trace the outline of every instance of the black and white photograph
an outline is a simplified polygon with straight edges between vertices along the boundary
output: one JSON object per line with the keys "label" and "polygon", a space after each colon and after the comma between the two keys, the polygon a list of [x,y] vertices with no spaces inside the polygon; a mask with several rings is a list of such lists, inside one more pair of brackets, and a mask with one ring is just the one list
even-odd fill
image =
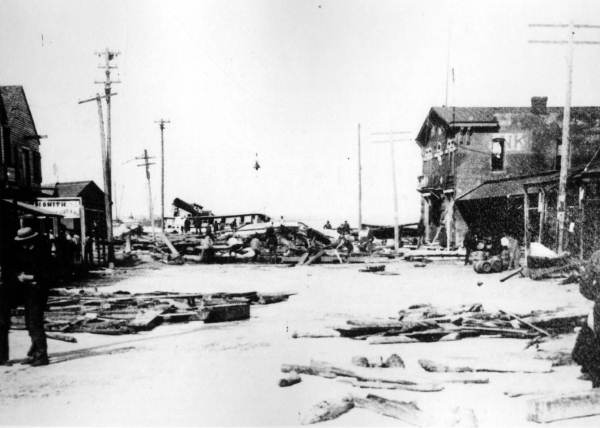
{"label": "black and white photograph", "polygon": [[51,427],[392,426],[429,428],[600,427],[600,1],[585,0],[0,0],[0,426]]}

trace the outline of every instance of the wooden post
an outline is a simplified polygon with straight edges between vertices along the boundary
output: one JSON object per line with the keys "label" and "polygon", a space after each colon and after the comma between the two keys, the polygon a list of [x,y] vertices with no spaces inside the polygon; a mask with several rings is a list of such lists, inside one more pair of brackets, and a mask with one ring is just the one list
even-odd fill
{"label": "wooden post", "polygon": [[524,200],[523,204],[524,214],[524,238],[523,240],[525,248],[525,253],[526,259],[529,254],[530,238],[529,229],[530,225],[529,206],[529,199],[527,191],[527,187],[525,184],[523,187],[523,194]]}
{"label": "wooden post", "polygon": [[450,250],[451,246],[451,242],[453,222],[454,200],[449,196],[447,207],[445,219],[446,232],[447,246],[447,250]]}
{"label": "wooden post", "polygon": [[558,253],[562,253],[565,249],[566,221],[566,198],[568,171],[569,167],[570,143],[570,113],[572,85],[573,63],[573,39],[574,31],[572,23],[569,26],[568,32],[567,73],[567,85],[564,110],[563,114],[561,158],[557,207],[558,233]]}
{"label": "wooden post", "polygon": [[579,209],[580,213],[579,226],[580,243],[579,247],[579,257],[582,261],[584,257],[584,248],[585,242],[584,238],[585,234],[585,223],[586,219],[585,212],[585,187],[582,183],[579,188]]}
{"label": "wooden post", "polygon": [[430,226],[430,221],[429,217],[430,205],[429,201],[426,197],[422,197],[423,207],[423,219],[425,230],[425,235],[423,238],[423,244],[428,243],[431,231]]}
{"label": "wooden post", "polygon": [[361,152],[361,126],[359,122],[358,127],[358,229],[360,230],[362,227],[362,175]]}
{"label": "wooden post", "polygon": [[544,189],[540,189],[538,199],[539,224],[538,241],[540,243],[542,243],[543,239],[544,227],[546,218],[547,206],[547,200],[546,193]]}

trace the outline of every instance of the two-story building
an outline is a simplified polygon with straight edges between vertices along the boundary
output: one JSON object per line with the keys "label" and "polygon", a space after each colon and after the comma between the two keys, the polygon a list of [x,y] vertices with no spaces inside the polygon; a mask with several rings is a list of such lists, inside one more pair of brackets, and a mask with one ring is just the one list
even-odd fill
{"label": "two-story building", "polygon": [[23,87],[19,86],[0,86],[0,190],[4,198],[16,198],[20,200],[32,201],[39,192],[42,179],[41,169],[40,140]]}
{"label": "two-story building", "polygon": [[18,215],[24,213],[47,216],[53,214],[32,205],[35,199],[39,194],[42,177],[41,172],[40,139],[22,86],[0,86],[0,264],[6,263],[6,257],[10,254],[9,247],[18,226]]}
{"label": "two-story building", "polygon": [[[422,216],[428,241],[438,240],[445,245],[460,245],[467,227],[475,228],[490,235],[509,233],[522,238],[526,219],[532,230],[532,237],[541,241],[545,232],[547,239],[556,234],[547,214],[555,203],[561,152],[562,107],[547,107],[545,97],[534,97],[530,107],[432,107],[417,136],[417,142],[421,148],[423,168],[418,187],[422,201]],[[574,107],[571,111],[570,198],[571,206],[577,206],[577,183],[575,178],[595,156],[600,146],[600,107]],[[525,202],[523,194],[530,195]]]}

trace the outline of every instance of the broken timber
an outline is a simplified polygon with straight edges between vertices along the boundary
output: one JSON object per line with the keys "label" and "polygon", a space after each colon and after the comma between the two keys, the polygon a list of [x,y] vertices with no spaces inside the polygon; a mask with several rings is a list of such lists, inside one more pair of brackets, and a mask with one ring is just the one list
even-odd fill
{"label": "broken timber", "polygon": [[532,399],[528,401],[528,420],[540,423],[545,423],[560,420],[591,416],[600,414],[600,390],[588,390],[584,391],[565,394],[552,394]]}
{"label": "broken timber", "polygon": [[312,424],[334,419],[354,408],[354,402],[351,397],[343,397],[335,399],[323,400],[300,415],[300,424],[305,425]]}

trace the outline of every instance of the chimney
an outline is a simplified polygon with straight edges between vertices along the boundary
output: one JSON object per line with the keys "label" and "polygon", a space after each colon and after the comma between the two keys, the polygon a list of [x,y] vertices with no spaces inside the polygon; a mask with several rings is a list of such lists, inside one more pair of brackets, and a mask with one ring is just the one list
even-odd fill
{"label": "chimney", "polygon": [[535,96],[531,98],[531,111],[533,114],[544,115],[542,114],[547,114],[547,103],[548,97],[539,97]]}

